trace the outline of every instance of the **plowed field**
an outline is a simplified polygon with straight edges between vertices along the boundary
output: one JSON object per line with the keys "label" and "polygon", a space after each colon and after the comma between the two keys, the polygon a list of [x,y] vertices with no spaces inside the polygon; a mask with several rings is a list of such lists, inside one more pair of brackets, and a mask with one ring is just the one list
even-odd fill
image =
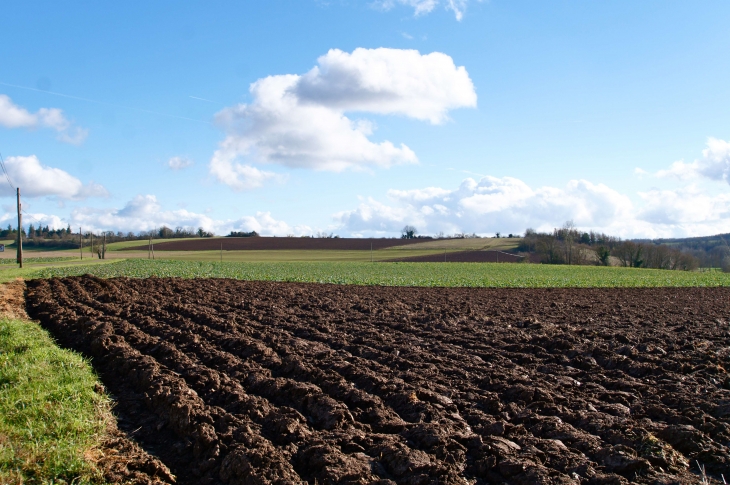
{"label": "plowed field", "polygon": [[[205,238],[163,242],[154,244],[155,251],[194,251],[217,250],[223,249],[228,251],[233,250],[371,250],[378,250],[398,246],[403,246],[421,243],[424,240],[414,239],[380,238],[312,238],[290,237],[257,237],[237,238]],[[143,243],[138,246],[126,248],[124,250],[148,250],[148,245]]]}
{"label": "plowed field", "polygon": [[523,261],[524,257],[500,251],[488,250],[483,250],[479,251],[461,251],[442,254],[434,254],[397,258],[388,260],[394,262],[475,262],[506,263],[517,263]]}
{"label": "plowed field", "polygon": [[730,476],[730,343],[730,290],[722,288],[660,289],[448,289],[369,287],[214,280],[150,279],[102,279],[86,277],[29,281],[27,293],[28,313],[52,331],[60,343],[89,355],[117,404],[120,427],[171,468],[180,483],[278,484],[291,483],[396,483],[400,484],[481,483],[699,483],[698,463],[715,477]]}

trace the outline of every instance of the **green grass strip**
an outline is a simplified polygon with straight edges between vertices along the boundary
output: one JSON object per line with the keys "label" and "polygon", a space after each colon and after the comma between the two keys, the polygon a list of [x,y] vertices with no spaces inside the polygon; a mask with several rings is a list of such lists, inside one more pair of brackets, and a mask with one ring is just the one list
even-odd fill
{"label": "green grass strip", "polygon": [[[69,261],[79,258],[69,257],[24,257],[24,263],[47,263]],[[0,260],[0,265],[18,265],[17,261],[13,258],[5,258]]]}
{"label": "green grass strip", "polygon": [[33,322],[2,318],[0,322],[0,483],[98,483],[101,479],[93,464],[84,456],[101,441],[106,425],[104,416],[110,416],[108,398],[93,392],[97,379],[89,364],[78,354],[59,348],[45,331]]}
{"label": "green grass strip", "polygon": [[34,272],[34,277],[58,277],[91,274],[101,277],[118,277],[123,276],[141,278],[153,276],[164,277],[203,278],[211,277],[247,280],[301,282],[391,286],[533,288],[564,287],[685,287],[730,286],[730,275],[718,272],[693,272],[607,267],[521,264],[473,263],[381,263],[347,262],[216,262],[161,260],[124,260],[113,264],[95,265],[79,265],[41,269]]}

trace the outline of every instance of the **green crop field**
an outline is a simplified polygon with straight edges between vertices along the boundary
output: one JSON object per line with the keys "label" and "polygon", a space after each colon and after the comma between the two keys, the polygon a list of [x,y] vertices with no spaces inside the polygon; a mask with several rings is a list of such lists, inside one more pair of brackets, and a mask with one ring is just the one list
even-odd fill
{"label": "green crop field", "polygon": [[717,272],[689,272],[609,267],[479,263],[378,263],[356,262],[215,262],[157,260],[125,260],[107,264],[75,265],[37,269],[24,277],[56,277],[90,274],[102,277],[174,277],[197,278],[215,277],[253,280],[396,286],[487,287],[675,287],[730,286],[730,275]]}

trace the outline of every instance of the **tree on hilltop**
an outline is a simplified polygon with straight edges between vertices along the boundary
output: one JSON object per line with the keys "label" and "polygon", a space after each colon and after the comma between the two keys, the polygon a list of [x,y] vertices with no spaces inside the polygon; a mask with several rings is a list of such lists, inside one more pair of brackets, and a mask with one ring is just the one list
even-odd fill
{"label": "tree on hilltop", "polygon": [[406,239],[414,239],[416,236],[418,232],[416,228],[415,227],[410,225],[406,225],[402,230],[402,233],[401,238]]}

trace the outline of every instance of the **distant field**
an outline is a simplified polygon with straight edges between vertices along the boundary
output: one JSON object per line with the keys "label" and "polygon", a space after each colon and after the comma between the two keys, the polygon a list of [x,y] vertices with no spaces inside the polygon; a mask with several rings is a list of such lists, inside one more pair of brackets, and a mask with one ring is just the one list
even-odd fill
{"label": "distant field", "polygon": [[[250,262],[265,261],[269,262],[310,261],[364,261],[386,261],[394,258],[431,256],[438,255],[440,262],[443,258],[443,251],[435,250],[412,250],[406,249],[400,250],[396,253],[388,249],[382,249],[371,252],[363,250],[240,250],[229,251],[227,250],[201,251],[155,251],[155,260],[208,261],[220,261],[222,256],[224,262]],[[126,250],[106,254],[108,259],[148,259],[148,251],[138,251]],[[449,254],[455,252],[450,250]]]}
{"label": "distant field", "polygon": [[[408,246],[409,249],[438,250],[480,250],[484,249],[499,250],[506,250],[515,249],[523,239],[519,238],[460,238],[458,239],[445,239],[423,240]],[[399,250],[404,249],[402,246],[394,246],[391,250]]]}
{"label": "distant field", "polygon": [[[107,244],[107,251],[114,251],[126,249],[133,247],[142,247],[147,248],[147,240],[134,240],[132,241],[126,241],[111,243]],[[176,238],[172,239],[153,239],[153,243],[156,249],[158,244],[169,242],[176,242],[191,241],[200,240],[200,238]]]}
{"label": "distant field", "polygon": [[[227,238],[201,238],[178,240],[163,242],[153,241],[155,251],[199,251],[222,250],[331,250],[350,251],[354,250],[367,251],[371,249],[378,250],[396,246],[410,246],[417,244],[418,240],[375,238],[312,238],[290,237],[265,237]],[[148,245],[143,242],[137,245],[128,249],[147,250]]]}
{"label": "distant field", "polygon": [[[429,254],[411,255],[406,256],[404,252],[398,251],[398,257],[388,260],[394,262],[460,262],[483,263],[521,263],[526,258],[499,250],[448,251],[444,250]],[[391,256],[395,253],[390,252]]]}
{"label": "distant field", "polygon": [[488,287],[543,288],[548,287],[685,287],[730,286],[730,275],[717,272],[689,272],[609,267],[481,263],[380,263],[358,262],[251,262],[247,263],[158,260],[125,260],[108,264],[78,265],[40,269],[25,277],[41,278],[91,274],[101,277],[182,277],[186,278],[209,277],[249,280],[395,286]]}

